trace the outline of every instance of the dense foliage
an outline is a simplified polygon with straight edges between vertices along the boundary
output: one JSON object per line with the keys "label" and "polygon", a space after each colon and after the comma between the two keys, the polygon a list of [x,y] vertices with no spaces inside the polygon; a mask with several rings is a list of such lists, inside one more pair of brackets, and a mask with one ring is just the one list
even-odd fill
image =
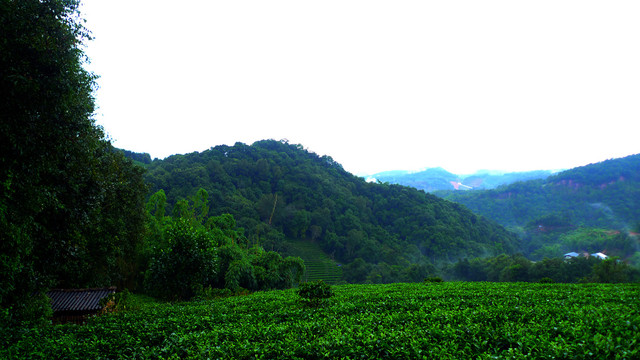
{"label": "dense foliage", "polygon": [[529,254],[532,259],[537,260],[547,257],[556,257],[560,254],[572,252],[585,253],[590,254],[605,251],[608,256],[618,256],[639,266],[640,262],[634,259],[634,255],[638,249],[638,236],[630,236],[625,232],[618,231],[584,227],[574,229],[568,229],[563,231],[545,232],[532,231],[527,234]]}
{"label": "dense foliage", "polygon": [[127,150],[121,149],[117,149],[117,151],[122,152],[124,156],[133,160],[133,161],[143,165],[146,164],[150,164],[152,161],[151,156],[147,153],[138,153]]}
{"label": "dense foliage", "polygon": [[188,299],[194,296],[206,286],[210,286],[215,278],[216,262],[216,243],[205,229],[192,227],[187,219],[178,219],[167,224],[164,230],[165,246],[159,245],[154,251],[147,274],[146,283],[146,292],[157,297],[175,299]]}
{"label": "dense foliage", "polygon": [[640,306],[640,286],[636,284],[592,284],[584,285],[509,283],[445,283],[422,284],[360,285],[334,286],[335,295],[327,305],[313,310],[301,304],[294,290],[263,292],[211,301],[168,304],[147,304],[137,311],[121,312],[97,318],[86,326],[57,326],[33,329],[27,332],[4,332],[1,337],[0,357],[6,359],[40,358],[95,359],[113,358],[246,359],[268,358],[275,359],[343,358],[388,359],[416,358],[447,359],[531,358],[582,359],[635,359],[640,357],[640,316],[637,310]]}
{"label": "dense foliage", "polygon": [[461,256],[508,253],[518,247],[516,237],[498,226],[458,205],[414,189],[402,186],[369,183],[344,171],[341,166],[327,156],[320,157],[286,141],[265,140],[249,145],[239,143],[234,146],[219,146],[203,152],[172,156],[164,160],[153,161],[148,167],[146,178],[154,190],[165,190],[168,204],[175,204],[202,188],[211,196],[210,211],[217,214],[231,213],[243,229],[250,243],[278,251],[286,251],[284,239],[294,239],[317,242],[327,254],[344,263],[353,263],[357,260],[373,266],[389,267],[396,273],[410,264],[424,264],[455,259]]}
{"label": "dense foliage", "polygon": [[132,284],[137,273],[135,254],[142,242],[144,226],[144,199],[146,192],[141,169],[113,149],[93,120],[94,102],[92,95],[95,76],[84,69],[83,41],[89,38],[87,30],[83,28],[77,12],[78,0],[25,1],[1,0],[0,5],[0,142],[0,321],[38,320],[46,307],[40,296],[31,296],[48,287],[67,287],[117,285],[121,287]]}
{"label": "dense foliage", "polygon": [[146,240],[142,265],[146,268],[144,287],[146,293],[164,299],[187,300],[197,296],[205,296],[213,289],[227,289],[233,293],[241,289],[254,290],[286,289],[300,281],[305,270],[303,261],[299,258],[290,256],[285,258],[273,251],[266,251],[256,244],[250,245],[246,238],[236,226],[235,219],[230,215],[209,216],[209,195],[204,189],[200,189],[195,195],[178,202],[173,210],[173,217],[164,215],[165,193],[161,190],[152,195],[147,205],[149,235]]}
{"label": "dense foliage", "polygon": [[636,282],[640,281],[640,270],[626,263],[615,257],[604,260],[599,259],[593,256],[588,257],[582,256],[566,259],[560,257],[546,258],[540,261],[533,262],[521,255],[513,255],[509,256],[504,254],[496,257],[463,259],[454,264],[449,271],[452,277],[458,280],[473,281],[514,282],[552,282],[573,283],[584,282],[609,283]]}
{"label": "dense foliage", "polygon": [[330,298],[334,296],[334,292],[330,285],[326,284],[322,279],[317,281],[301,283],[297,290],[297,294],[301,297],[302,302],[313,307],[318,307],[324,303]]}

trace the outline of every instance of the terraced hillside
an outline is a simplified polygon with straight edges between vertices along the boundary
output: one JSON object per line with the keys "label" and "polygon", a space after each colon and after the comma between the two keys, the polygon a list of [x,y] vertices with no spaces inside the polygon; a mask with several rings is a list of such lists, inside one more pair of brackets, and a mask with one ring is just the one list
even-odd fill
{"label": "terraced hillside", "polygon": [[298,256],[304,260],[306,268],[306,272],[304,278],[305,281],[311,281],[322,280],[329,284],[335,284],[343,279],[342,268],[338,263],[330,258],[327,254],[323,252],[319,245],[310,241],[301,240],[289,243],[288,250],[289,248],[290,255]]}

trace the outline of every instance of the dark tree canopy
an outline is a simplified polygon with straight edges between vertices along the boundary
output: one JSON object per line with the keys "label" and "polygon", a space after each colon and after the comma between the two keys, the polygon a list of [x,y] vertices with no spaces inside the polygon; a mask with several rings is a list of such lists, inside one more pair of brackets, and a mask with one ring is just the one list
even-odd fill
{"label": "dark tree canopy", "polygon": [[125,284],[135,271],[132,256],[133,250],[142,239],[145,188],[141,169],[133,166],[130,160],[115,152],[93,120],[95,76],[84,69],[83,42],[89,39],[88,31],[82,26],[77,9],[79,1],[65,0],[1,0],[0,5],[0,151],[0,301],[0,306],[14,309],[11,314],[18,314],[26,302],[17,300],[46,286],[88,286]]}

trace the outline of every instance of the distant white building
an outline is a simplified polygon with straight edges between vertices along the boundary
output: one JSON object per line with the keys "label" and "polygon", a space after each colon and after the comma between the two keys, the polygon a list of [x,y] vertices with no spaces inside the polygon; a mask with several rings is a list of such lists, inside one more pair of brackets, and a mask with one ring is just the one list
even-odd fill
{"label": "distant white building", "polygon": [[590,255],[593,256],[599,259],[604,260],[608,258],[608,256],[607,255],[602,253],[603,252],[597,252],[599,253],[594,253]]}
{"label": "distant white building", "polygon": [[573,258],[575,258],[579,256],[579,254],[575,252],[570,252],[565,254],[564,255],[564,259],[567,260]]}

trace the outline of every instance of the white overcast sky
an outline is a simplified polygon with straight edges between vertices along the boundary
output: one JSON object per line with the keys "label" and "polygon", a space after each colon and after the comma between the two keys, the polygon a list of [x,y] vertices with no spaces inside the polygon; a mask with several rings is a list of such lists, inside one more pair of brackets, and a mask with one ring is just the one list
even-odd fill
{"label": "white overcast sky", "polygon": [[86,48],[91,70],[99,76],[96,117],[116,146],[162,158],[172,154],[205,150],[218,144],[250,143],[263,139],[287,139],[321,155],[329,155],[354,174],[364,175],[387,170],[442,166],[451,172],[468,173],[478,169],[521,170],[568,168],[640,152],[640,1],[401,1],[301,1],[200,1],[84,0],[82,12],[95,39]]}

